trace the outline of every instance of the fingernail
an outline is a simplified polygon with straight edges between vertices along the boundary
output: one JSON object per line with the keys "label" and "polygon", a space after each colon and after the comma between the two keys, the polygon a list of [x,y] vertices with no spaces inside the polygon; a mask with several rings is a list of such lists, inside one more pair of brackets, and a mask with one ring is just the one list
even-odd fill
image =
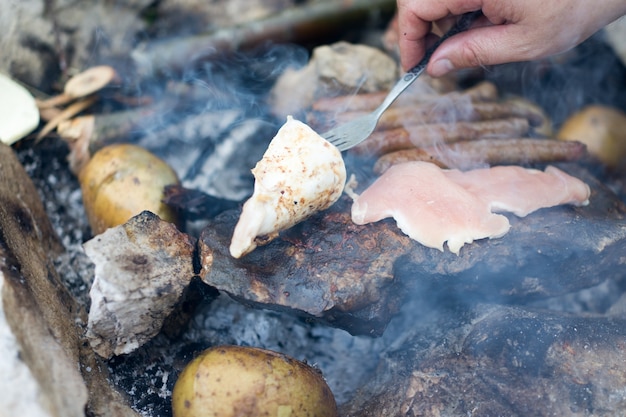
{"label": "fingernail", "polygon": [[432,63],[430,72],[434,77],[442,76],[453,70],[454,68],[451,62],[447,59],[441,59]]}

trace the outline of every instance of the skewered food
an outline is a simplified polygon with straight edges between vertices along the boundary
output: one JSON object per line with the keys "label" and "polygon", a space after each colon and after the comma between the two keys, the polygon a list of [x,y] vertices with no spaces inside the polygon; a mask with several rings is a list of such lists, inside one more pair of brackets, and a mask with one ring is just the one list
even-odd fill
{"label": "skewered food", "polygon": [[344,162],[339,150],[305,124],[288,116],[287,121],[279,130],[261,159],[252,171],[255,178],[254,192],[250,199],[244,204],[240,218],[235,228],[229,249],[232,257],[239,258],[252,251],[259,245],[268,243],[278,236],[279,232],[287,229],[316,213],[329,207],[341,196],[346,180],[346,171]]}

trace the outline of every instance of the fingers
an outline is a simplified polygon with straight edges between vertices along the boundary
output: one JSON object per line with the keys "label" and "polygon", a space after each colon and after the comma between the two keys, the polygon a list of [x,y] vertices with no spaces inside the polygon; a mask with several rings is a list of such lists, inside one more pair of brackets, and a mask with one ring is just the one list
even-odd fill
{"label": "fingers", "polygon": [[424,54],[426,47],[426,43],[425,39],[431,28],[431,23],[418,17],[413,11],[406,6],[404,2],[400,1],[398,3],[398,44],[400,52],[401,62],[403,69],[408,70],[417,64]]}
{"label": "fingers", "polygon": [[474,28],[452,37],[440,45],[431,58],[427,71],[432,77],[439,77],[453,70],[523,61],[527,60],[531,57],[542,57],[548,54],[545,42],[538,42],[524,34],[524,27],[519,25],[497,25]]}
{"label": "fingers", "polygon": [[433,33],[440,35],[457,21],[460,15],[467,12],[480,9],[483,0],[450,0],[446,1],[424,0],[397,0],[398,16],[399,46],[402,69],[408,70],[416,65],[423,56],[428,44],[427,38],[432,28]]}
{"label": "fingers", "polygon": [[586,0],[562,0],[558,1],[528,0],[398,0],[398,13],[399,43],[402,67],[407,70],[415,66],[424,55],[429,33],[436,23],[444,32],[454,18],[473,10],[482,10],[484,16],[467,31],[453,36],[440,45],[431,58],[426,71],[432,76],[442,76],[452,70],[536,59],[568,50],[586,39],[605,25],[626,13],[626,0],[603,0],[602,5]]}

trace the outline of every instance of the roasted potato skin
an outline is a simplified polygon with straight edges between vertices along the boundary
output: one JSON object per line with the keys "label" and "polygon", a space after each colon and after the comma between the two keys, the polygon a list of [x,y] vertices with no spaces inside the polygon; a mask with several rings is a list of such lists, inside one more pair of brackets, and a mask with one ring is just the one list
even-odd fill
{"label": "roasted potato skin", "polygon": [[624,167],[626,156],[626,113],[616,108],[600,105],[589,105],[569,117],[563,124],[558,132],[557,137],[562,140],[572,140],[579,141],[585,144],[589,153],[595,156],[608,167],[614,169]]}
{"label": "roasted potato skin", "polygon": [[93,234],[100,234],[108,228],[123,224],[131,218],[145,210],[150,211],[167,221],[178,224],[178,219],[175,211],[162,202],[165,185],[179,184],[178,176],[168,164],[144,148],[130,144],[113,144],[105,147],[96,152],[78,175],[86,213]]}
{"label": "roasted potato skin", "polygon": [[320,372],[306,364],[280,353],[258,348],[226,345],[208,348],[187,365],[179,377],[173,389],[172,404],[174,417],[233,417],[237,416],[308,417],[338,417],[336,402],[333,395]]}

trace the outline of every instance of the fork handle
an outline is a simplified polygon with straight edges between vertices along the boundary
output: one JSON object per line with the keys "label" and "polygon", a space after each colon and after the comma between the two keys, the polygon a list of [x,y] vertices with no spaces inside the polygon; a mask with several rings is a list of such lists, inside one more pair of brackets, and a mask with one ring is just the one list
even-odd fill
{"label": "fork handle", "polygon": [[423,57],[418,64],[406,72],[393,87],[383,102],[376,111],[380,115],[408,86],[412,84],[415,79],[422,74],[436,49],[447,39],[459,33],[466,31],[478,17],[482,15],[482,11],[478,10],[463,14],[453,27],[449,29],[446,33],[437,40],[437,42],[427,49]]}

